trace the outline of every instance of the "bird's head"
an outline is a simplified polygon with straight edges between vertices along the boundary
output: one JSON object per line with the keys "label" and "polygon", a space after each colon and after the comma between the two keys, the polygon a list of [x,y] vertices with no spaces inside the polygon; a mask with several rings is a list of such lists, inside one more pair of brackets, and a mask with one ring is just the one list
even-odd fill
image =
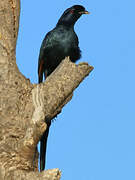
{"label": "bird's head", "polygon": [[75,22],[81,17],[81,15],[85,14],[89,14],[89,12],[85,10],[85,8],[83,6],[79,5],[75,5],[71,7],[67,9],[66,9],[60,18],[57,24],[58,25],[59,25],[74,26]]}

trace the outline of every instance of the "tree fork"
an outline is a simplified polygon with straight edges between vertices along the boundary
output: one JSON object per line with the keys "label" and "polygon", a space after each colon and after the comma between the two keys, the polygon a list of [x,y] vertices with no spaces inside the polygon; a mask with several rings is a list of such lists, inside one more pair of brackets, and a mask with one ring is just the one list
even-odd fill
{"label": "tree fork", "polygon": [[26,179],[33,179],[60,180],[61,173],[59,169],[46,170],[40,173],[38,171],[38,153],[36,153],[36,160],[33,168],[33,159],[36,147],[39,140],[43,133],[46,129],[46,125],[45,121],[53,119],[57,114],[61,112],[63,106],[71,100],[73,92],[78,86],[81,82],[94,68],[86,63],[81,63],[77,65],[73,63],[69,60],[69,57],[65,58],[62,62],[52,74],[41,84],[33,84],[20,73],[16,64],[16,43],[18,32],[19,25],[20,5],[20,0],[1,0],[0,3],[0,179],[6,180],[15,179],[19,180]]}

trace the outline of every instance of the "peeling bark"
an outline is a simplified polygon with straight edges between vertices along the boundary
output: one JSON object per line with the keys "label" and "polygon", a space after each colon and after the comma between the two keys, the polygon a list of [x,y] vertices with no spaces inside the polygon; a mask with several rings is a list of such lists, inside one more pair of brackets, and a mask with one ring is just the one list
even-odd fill
{"label": "peeling bark", "polygon": [[61,173],[59,169],[46,170],[40,173],[38,171],[38,153],[36,153],[36,159],[33,168],[33,159],[36,147],[39,140],[41,136],[46,129],[46,125],[45,121],[53,119],[58,113],[60,113],[64,105],[70,101],[72,97],[74,91],[85,77],[93,70],[93,67],[88,65],[87,63],[81,63],[78,65],[76,65],[70,61],[68,57],[63,60],[56,70],[41,84],[33,84],[20,73],[16,64],[16,58],[15,54],[19,23],[20,5],[20,0],[1,0],[0,3],[0,179],[11,180],[33,179],[60,180]]}

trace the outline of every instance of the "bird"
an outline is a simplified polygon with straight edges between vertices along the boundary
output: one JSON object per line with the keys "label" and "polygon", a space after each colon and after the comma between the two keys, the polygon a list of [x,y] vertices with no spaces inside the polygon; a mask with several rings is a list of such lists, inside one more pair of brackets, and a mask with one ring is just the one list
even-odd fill
{"label": "bird", "polygon": [[[65,10],[64,12],[58,21],[55,27],[55,28],[48,32],[42,42],[39,55],[38,62],[38,83],[42,83],[43,81],[43,76],[45,80],[57,67],[65,57],[69,56],[72,63],[73,62],[74,63],[81,58],[81,51],[79,47],[79,42],[78,37],[74,30],[74,26],[78,19],[84,14],[89,14],[89,12],[81,5],[73,5],[73,6]],[[47,149],[47,140],[51,123],[51,121],[47,121],[47,128],[40,140],[40,171],[42,171],[45,169],[46,147]]]}

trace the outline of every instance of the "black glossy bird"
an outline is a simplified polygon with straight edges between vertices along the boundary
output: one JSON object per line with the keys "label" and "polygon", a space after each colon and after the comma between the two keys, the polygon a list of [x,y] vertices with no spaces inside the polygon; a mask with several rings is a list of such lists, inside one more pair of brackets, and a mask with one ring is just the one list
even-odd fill
{"label": "black glossy bird", "polygon": [[[43,41],[40,50],[38,65],[38,80],[40,84],[43,80],[43,73],[45,78],[51,74],[60,63],[66,56],[69,56],[71,61],[76,62],[81,56],[81,51],[80,51],[78,38],[74,30],[74,26],[76,22],[81,16],[83,14],[89,14],[89,12],[85,10],[84,6],[79,5],[75,5],[65,10],[63,14],[60,18],[56,26],[52,31],[48,32]],[[45,159],[46,153],[47,139],[51,122],[48,122],[48,126],[40,141],[41,141],[40,148],[40,171],[44,170],[45,166]]]}

